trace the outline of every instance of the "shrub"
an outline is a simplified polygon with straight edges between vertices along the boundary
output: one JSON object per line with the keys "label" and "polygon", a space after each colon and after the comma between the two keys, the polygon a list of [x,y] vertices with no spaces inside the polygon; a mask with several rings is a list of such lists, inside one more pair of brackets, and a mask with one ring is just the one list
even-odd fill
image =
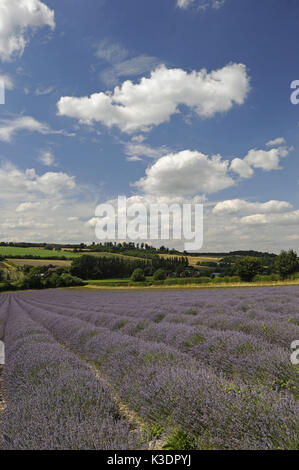
{"label": "shrub", "polygon": [[136,268],[133,272],[131,277],[131,281],[134,282],[141,282],[145,281],[145,278],[143,270],[140,268]]}
{"label": "shrub", "polygon": [[161,269],[159,269],[154,273],[153,278],[154,281],[160,281],[165,280],[167,276],[165,270],[164,270],[160,268]]}

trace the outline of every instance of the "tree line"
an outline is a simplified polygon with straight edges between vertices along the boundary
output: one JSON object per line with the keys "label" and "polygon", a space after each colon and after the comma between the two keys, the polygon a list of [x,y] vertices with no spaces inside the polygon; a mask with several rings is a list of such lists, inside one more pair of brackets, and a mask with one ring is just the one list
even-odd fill
{"label": "tree line", "polygon": [[141,269],[145,276],[152,276],[159,268],[169,272],[175,272],[188,266],[188,257],[162,258],[157,256],[150,260],[129,259],[114,257],[97,257],[89,255],[84,255],[80,257],[72,260],[72,264],[70,270],[71,274],[85,280],[95,280],[121,278],[129,278],[136,269]]}
{"label": "tree line", "polygon": [[241,279],[243,281],[251,282],[256,276],[264,274],[268,275],[277,274],[284,280],[296,273],[299,269],[299,264],[297,254],[294,250],[287,250],[289,251],[282,250],[278,256],[277,256],[269,263],[269,259],[264,260],[268,263],[267,267],[263,263],[263,258],[252,257],[248,256],[238,259],[235,263],[233,270]]}

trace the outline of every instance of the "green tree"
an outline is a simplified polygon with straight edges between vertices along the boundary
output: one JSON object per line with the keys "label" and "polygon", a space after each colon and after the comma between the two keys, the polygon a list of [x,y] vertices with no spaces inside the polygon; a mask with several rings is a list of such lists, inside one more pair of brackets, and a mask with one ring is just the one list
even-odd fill
{"label": "green tree", "polygon": [[290,275],[296,272],[298,265],[297,253],[293,250],[286,251],[282,250],[280,254],[277,257],[275,261],[275,265],[277,270],[283,279],[285,279]]}
{"label": "green tree", "polygon": [[165,280],[167,276],[165,270],[160,268],[161,269],[156,270],[153,276],[153,279],[154,281],[158,281]]}
{"label": "green tree", "polygon": [[32,268],[29,273],[25,275],[25,277],[21,280],[19,288],[20,287],[24,289],[42,289],[43,287],[41,270],[38,268]]}
{"label": "green tree", "polygon": [[134,282],[140,282],[145,281],[145,278],[143,270],[140,268],[136,268],[133,272],[131,277],[131,281]]}
{"label": "green tree", "polygon": [[235,270],[236,274],[240,277],[242,281],[251,282],[256,274],[261,274],[263,270],[263,267],[261,261],[257,258],[247,256],[247,257],[242,258],[237,261],[235,266]]}

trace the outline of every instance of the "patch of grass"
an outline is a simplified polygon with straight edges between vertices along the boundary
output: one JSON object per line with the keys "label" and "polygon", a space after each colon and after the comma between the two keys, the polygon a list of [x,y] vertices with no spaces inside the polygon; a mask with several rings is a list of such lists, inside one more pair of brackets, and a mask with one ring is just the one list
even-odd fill
{"label": "patch of grass", "polygon": [[250,307],[246,305],[242,305],[244,306],[241,306],[241,310],[245,313],[250,309]]}
{"label": "patch of grass", "polygon": [[165,318],[165,314],[160,313],[162,314],[157,314],[153,319],[153,320],[155,323],[159,323]]}
{"label": "patch of grass", "polygon": [[121,320],[115,324],[112,329],[113,330],[115,331],[120,329],[125,326],[128,322],[128,320]]}
{"label": "patch of grass", "polygon": [[164,450],[183,450],[187,451],[194,450],[196,447],[195,443],[195,439],[191,436],[185,431],[181,430],[176,430],[168,437],[167,442],[163,447]]}
{"label": "patch of grass", "polygon": [[90,332],[82,335],[80,339],[80,342],[81,346],[85,345],[88,340],[102,333],[98,331],[93,331],[95,332]]}
{"label": "patch of grass", "polygon": [[149,364],[159,362],[164,358],[163,354],[159,353],[158,353],[152,352],[154,353],[149,353],[145,354],[144,358],[144,362],[147,364]]}
{"label": "patch of grass", "polygon": [[205,342],[205,338],[202,335],[198,334],[193,334],[184,344],[184,345],[187,350],[193,346],[204,343]]}
{"label": "patch of grass", "polygon": [[198,314],[199,313],[197,309],[192,309],[190,310],[184,313],[188,315],[192,315],[194,316]]}
{"label": "patch of grass", "polygon": [[252,352],[256,351],[256,347],[249,343],[245,343],[240,345],[237,347],[237,352],[242,355],[246,355]]}
{"label": "patch of grass", "polygon": [[164,429],[162,425],[158,424],[153,426],[152,426],[149,431],[149,440],[158,439],[160,438],[162,434]]}

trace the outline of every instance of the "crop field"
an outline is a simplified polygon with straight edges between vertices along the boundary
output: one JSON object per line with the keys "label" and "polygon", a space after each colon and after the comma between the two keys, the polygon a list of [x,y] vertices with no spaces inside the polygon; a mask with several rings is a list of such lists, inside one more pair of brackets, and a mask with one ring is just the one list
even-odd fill
{"label": "crop field", "polygon": [[210,449],[299,449],[298,410],[298,368],[290,360],[292,341],[299,340],[299,286],[275,288],[154,292],[89,292],[57,290],[35,291],[0,295],[0,337],[5,343],[6,359],[0,384],[0,449],[102,449],[106,450],[143,449],[203,450]]}
{"label": "crop field", "polygon": [[7,261],[10,265],[22,267],[26,265],[29,266],[36,267],[52,265],[56,267],[66,267],[71,266],[71,261],[67,260],[57,260],[37,259],[11,259]]}
{"label": "crop field", "polygon": [[[210,261],[215,262],[218,264],[223,257],[222,258],[218,256],[187,256],[189,263],[190,266],[196,266],[198,262],[206,262]],[[175,258],[183,256],[181,255],[161,254],[160,254],[159,256],[165,258]]]}
{"label": "crop field", "polygon": [[41,248],[34,248],[32,247],[28,248],[14,247],[0,246],[0,256],[7,257],[11,256],[16,257],[20,256],[21,257],[28,256],[45,258],[45,259],[53,257],[65,257],[71,259],[78,257],[79,254],[68,251],[60,251],[48,250]]}

